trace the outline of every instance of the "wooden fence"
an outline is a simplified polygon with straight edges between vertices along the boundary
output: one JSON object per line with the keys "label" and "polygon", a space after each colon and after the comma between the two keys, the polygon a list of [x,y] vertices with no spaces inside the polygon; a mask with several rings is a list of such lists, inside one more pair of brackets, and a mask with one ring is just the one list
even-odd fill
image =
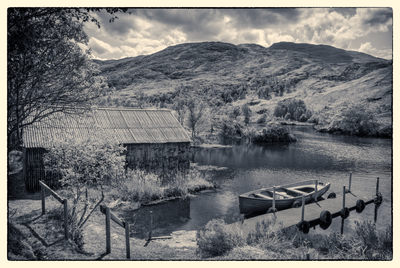
{"label": "wooden fence", "polygon": [[115,215],[110,211],[110,208],[104,205],[100,205],[100,211],[104,214],[106,215],[106,254],[112,253],[111,252],[111,220],[118,224],[120,226],[125,229],[126,254],[126,258],[130,260],[130,230],[129,223],[126,222],[121,220]]}
{"label": "wooden fence", "polygon": [[45,214],[46,210],[45,205],[46,191],[48,191],[56,200],[62,204],[63,204],[64,210],[64,231],[65,239],[68,239],[68,200],[64,199],[60,196],[42,181],[39,181],[39,183],[41,191],[42,214],[43,215]]}

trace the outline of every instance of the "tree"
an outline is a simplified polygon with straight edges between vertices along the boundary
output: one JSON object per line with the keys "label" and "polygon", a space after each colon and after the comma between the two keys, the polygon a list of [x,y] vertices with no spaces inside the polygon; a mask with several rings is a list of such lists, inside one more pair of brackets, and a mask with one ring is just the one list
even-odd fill
{"label": "tree", "polygon": [[[55,8],[8,8],[7,47],[7,66],[8,70],[7,77],[7,104],[8,112],[7,119],[8,149],[17,148],[22,144],[22,137],[23,129],[29,125],[59,111],[73,113],[78,111],[74,107],[89,107],[92,101],[107,91],[107,86],[103,78],[99,76],[95,64],[89,60],[90,51],[80,48],[88,44],[88,38],[83,29],[84,22],[94,22],[100,27],[99,22],[91,15],[91,11],[97,11],[101,9]],[[119,9],[106,9],[109,13],[113,14]],[[113,16],[109,20],[112,21],[117,17]]]}
{"label": "tree", "polygon": [[202,118],[205,106],[201,101],[197,100],[193,98],[187,101],[188,119],[188,125],[191,130],[192,140],[194,141],[196,137],[197,133],[197,128],[198,124]]}
{"label": "tree", "polygon": [[242,112],[244,116],[244,121],[246,125],[248,125],[250,121],[250,119],[252,112],[248,104],[247,103],[242,106]]}

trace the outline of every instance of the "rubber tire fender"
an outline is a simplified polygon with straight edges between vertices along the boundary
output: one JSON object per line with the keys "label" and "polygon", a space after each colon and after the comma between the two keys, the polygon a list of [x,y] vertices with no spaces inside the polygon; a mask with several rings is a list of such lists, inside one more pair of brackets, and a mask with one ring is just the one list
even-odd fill
{"label": "rubber tire fender", "polygon": [[329,225],[328,226],[332,223],[332,217],[331,213],[327,210],[323,210],[320,214],[319,220],[321,220],[319,221],[325,225]]}
{"label": "rubber tire fender", "polygon": [[309,232],[310,228],[310,223],[307,221],[304,220],[300,222],[297,225],[298,229],[304,233],[307,234]]}
{"label": "rubber tire fender", "polygon": [[297,200],[293,202],[292,207],[293,208],[298,208],[302,206],[302,203],[298,200]]}
{"label": "rubber tire fender", "polygon": [[341,209],[340,214],[343,219],[345,219],[349,216],[350,212],[349,208],[345,207]]}
{"label": "rubber tire fender", "polygon": [[336,193],[332,192],[327,196],[327,199],[331,199],[336,198]]}
{"label": "rubber tire fender", "polygon": [[356,205],[356,211],[357,213],[361,213],[363,211],[365,207],[365,203],[362,199],[358,199],[360,200],[357,200]]}

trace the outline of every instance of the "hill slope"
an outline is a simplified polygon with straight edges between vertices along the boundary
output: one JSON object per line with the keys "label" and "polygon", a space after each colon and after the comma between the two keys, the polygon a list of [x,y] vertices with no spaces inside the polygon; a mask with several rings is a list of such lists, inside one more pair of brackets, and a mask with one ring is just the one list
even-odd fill
{"label": "hill slope", "polygon": [[301,98],[318,118],[321,127],[329,128],[334,120],[340,120],[341,113],[350,107],[361,105],[374,113],[379,120],[380,128],[391,127],[392,81],[392,62],[362,53],[344,50],[324,45],[299,44],[285,42],[277,43],[268,48],[253,44],[236,45],[218,42],[203,42],[201,43],[189,43],[172,46],[154,54],[118,60],[98,61],[103,75],[107,77],[110,85],[116,89],[113,104],[130,106],[135,104],[135,96],[142,91],[152,103],[165,105],[172,104],[176,95],[184,89],[191,92],[212,106],[217,107],[247,103],[252,99],[260,99],[250,108],[256,112],[263,109],[272,112],[277,102],[287,98]]}

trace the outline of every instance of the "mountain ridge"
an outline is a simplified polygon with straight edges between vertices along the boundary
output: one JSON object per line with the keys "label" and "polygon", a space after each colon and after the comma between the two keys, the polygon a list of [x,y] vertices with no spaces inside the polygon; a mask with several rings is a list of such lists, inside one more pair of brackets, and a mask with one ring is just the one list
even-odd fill
{"label": "mountain ridge", "polygon": [[[135,106],[138,94],[145,94],[153,105],[173,105],[174,99],[181,88],[186,88],[211,106],[241,105],[250,99],[260,99],[260,105],[252,107],[257,113],[257,109],[268,109],[271,113],[279,100],[287,98],[301,98],[320,118],[321,124],[325,126],[331,124],[334,118],[340,118],[340,113],[354,105],[365,105],[370,111],[379,111],[376,115],[385,119],[386,125],[391,122],[392,84],[392,61],[375,57],[364,53],[336,48],[332,46],[285,42],[276,43],[267,48],[256,44],[241,44],[237,45],[221,42],[198,42],[174,45],[152,54],[117,60],[96,61],[100,66],[101,74],[108,78],[109,85],[117,90],[111,99],[117,101],[116,105]],[[343,90],[344,96],[336,93]],[[390,112],[390,118],[386,115]]]}

